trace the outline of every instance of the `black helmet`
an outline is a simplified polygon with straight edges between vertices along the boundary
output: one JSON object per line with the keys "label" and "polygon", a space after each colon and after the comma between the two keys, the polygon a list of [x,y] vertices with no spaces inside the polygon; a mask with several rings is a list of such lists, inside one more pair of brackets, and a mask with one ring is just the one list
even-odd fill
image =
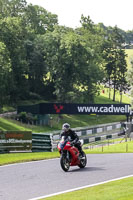
{"label": "black helmet", "polygon": [[68,123],[64,123],[62,126],[62,130],[64,131],[68,131],[70,129],[70,125]]}

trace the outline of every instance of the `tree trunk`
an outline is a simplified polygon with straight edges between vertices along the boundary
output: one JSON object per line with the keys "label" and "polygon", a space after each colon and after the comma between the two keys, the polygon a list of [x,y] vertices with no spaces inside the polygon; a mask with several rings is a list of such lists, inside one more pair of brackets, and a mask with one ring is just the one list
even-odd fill
{"label": "tree trunk", "polygon": [[114,92],[113,97],[113,101],[115,101],[115,88],[116,86],[114,82]]}
{"label": "tree trunk", "polygon": [[111,99],[111,89],[109,85],[109,99]]}
{"label": "tree trunk", "polygon": [[111,89],[110,86],[111,88],[110,80],[109,78],[109,100],[111,97]]}
{"label": "tree trunk", "polygon": [[120,105],[122,102],[122,92],[120,92]]}

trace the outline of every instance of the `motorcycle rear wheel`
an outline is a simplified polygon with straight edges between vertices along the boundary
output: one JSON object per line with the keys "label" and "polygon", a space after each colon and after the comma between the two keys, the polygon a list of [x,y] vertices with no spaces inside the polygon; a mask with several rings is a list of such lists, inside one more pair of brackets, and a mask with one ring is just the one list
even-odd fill
{"label": "motorcycle rear wheel", "polygon": [[84,159],[81,158],[80,163],[78,166],[81,168],[84,168],[86,166],[87,162],[87,158],[85,152],[84,155]]}
{"label": "motorcycle rear wheel", "polygon": [[70,167],[70,163],[68,159],[67,159],[65,155],[62,154],[60,159],[60,163],[62,168],[66,173],[68,171]]}

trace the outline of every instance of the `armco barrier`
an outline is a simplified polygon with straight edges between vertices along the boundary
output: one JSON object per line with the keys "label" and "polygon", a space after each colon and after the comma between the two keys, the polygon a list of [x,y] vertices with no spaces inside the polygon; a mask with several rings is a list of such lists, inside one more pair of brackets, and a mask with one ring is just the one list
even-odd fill
{"label": "armco barrier", "polygon": [[[90,127],[78,128],[72,129],[76,132],[80,139],[83,139],[84,143],[85,144],[102,140],[117,138],[123,135],[124,135],[123,128],[121,123],[108,123],[110,124],[99,125],[94,127]],[[59,139],[59,133],[54,135],[53,136],[53,148],[54,150],[57,146],[57,142]]]}
{"label": "armco barrier", "polygon": [[52,134],[42,133],[32,133],[32,152],[49,152],[53,151],[53,143],[52,145],[53,140],[52,138]]}

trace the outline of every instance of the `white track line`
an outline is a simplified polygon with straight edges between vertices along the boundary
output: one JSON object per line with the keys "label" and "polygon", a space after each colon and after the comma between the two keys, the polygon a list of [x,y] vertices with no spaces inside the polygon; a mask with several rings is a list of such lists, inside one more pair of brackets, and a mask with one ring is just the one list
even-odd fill
{"label": "white track line", "polygon": [[75,191],[78,190],[87,188],[99,185],[107,183],[114,181],[120,180],[126,178],[133,177],[133,175],[129,175],[127,176],[126,176],[114,179],[109,180],[102,182],[101,182],[94,184],[84,186],[72,189],[64,191],[51,194],[47,195],[34,198],[28,200],[38,200],[44,198],[50,197],[62,194]]}
{"label": "white track line", "polygon": [[38,160],[23,162],[10,164],[2,165],[1,164],[0,168],[9,167],[19,165],[32,164],[34,164],[38,162],[44,162],[51,161],[59,159],[60,158],[52,158],[50,159]]}

